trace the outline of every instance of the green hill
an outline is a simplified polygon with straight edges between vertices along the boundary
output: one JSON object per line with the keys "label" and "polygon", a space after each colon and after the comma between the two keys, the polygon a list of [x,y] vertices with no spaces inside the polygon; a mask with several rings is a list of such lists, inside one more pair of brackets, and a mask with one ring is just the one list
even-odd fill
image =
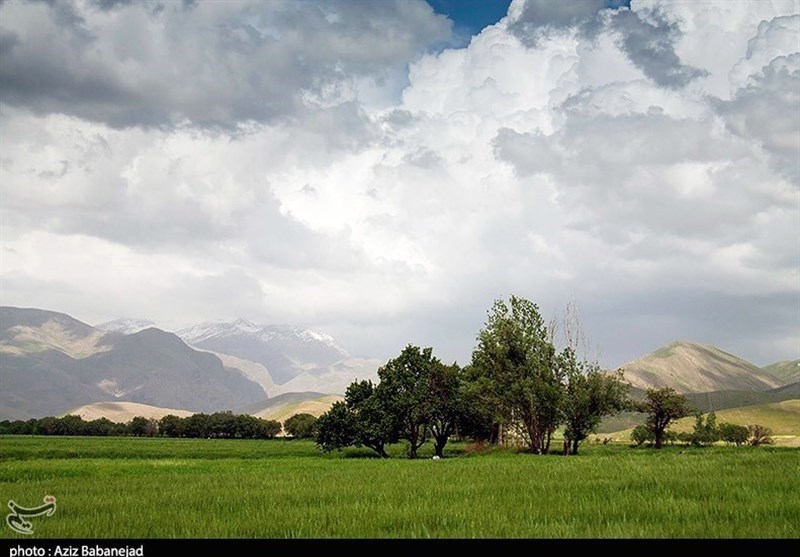
{"label": "green hill", "polygon": [[761,368],[762,371],[766,372],[775,377],[785,384],[788,384],[800,381],[800,360],[788,360],[784,361],[780,361]]}
{"label": "green hill", "polygon": [[731,390],[727,391],[717,391],[705,393],[686,393],[685,395],[692,407],[702,412],[717,411],[733,408],[765,404],[800,398],[800,383],[795,383],[764,392]]}
{"label": "green hill", "polygon": [[[771,428],[775,435],[785,435],[800,436],[800,398],[778,402],[737,408],[730,408],[716,412],[717,423],[726,422],[742,425],[759,424]],[[670,429],[676,431],[693,431],[694,417],[687,417],[675,423]]]}

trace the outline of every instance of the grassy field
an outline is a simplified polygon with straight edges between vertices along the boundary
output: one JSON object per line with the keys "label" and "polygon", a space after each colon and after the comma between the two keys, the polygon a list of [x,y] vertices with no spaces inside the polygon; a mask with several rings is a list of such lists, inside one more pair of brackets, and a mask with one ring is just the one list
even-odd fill
{"label": "grassy field", "polygon": [[[57,496],[58,510],[52,517],[33,518],[35,537],[493,537],[763,537],[800,538],[800,449],[770,447],[633,449],[623,446],[586,446],[579,457],[537,456],[501,450],[478,456],[464,455],[463,446],[455,448],[460,456],[439,461],[365,458],[368,453],[355,450],[323,456],[311,442],[278,440],[268,441],[107,438],[0,437],[0,498],[28,506],[38,505],[46,494]],[[3,524],[0,537],[20,537]],[[403,447],[392,447],[399,456]]]}

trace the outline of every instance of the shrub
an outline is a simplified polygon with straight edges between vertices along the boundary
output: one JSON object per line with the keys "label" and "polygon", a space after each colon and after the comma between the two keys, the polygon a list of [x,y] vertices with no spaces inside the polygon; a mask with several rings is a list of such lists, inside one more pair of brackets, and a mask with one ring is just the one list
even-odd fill
{"label": "shrub", "polygon": [[635,444],[636,446],[640,446],[646,442],[650,442],[654,441],[655,437],[653,433],[650,428],[646,425],[642,424],[635,427],[631,434],[631,439]]}
{"label": "shrub", "polygon": [[310,438],[316,436],[316,428],[317,418],[311,414],[305,413],[301,413],[290,416],[284,423],[283,427],[286,433],[292,437],[297,438]]}
{"label": "shrub", "polygon": [[768,445],[774,444],[774,440],[772,438],[772,430],[765,426],[755,424],[753,425],[749,425],[748,428],[751,438],[749,443],[753,446]]}

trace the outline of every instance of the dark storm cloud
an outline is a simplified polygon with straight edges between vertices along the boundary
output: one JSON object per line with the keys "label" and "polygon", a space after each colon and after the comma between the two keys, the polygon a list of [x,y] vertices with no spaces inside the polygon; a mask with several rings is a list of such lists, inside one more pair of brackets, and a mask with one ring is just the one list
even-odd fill
{"label": "dark storm cloud", "polygon": [[120,7],[126,6],[132,4],[134,0],[91,0],[91,4],[95,6],[104,11],[113,10]]}
{"label": "dark storm cloud", "polygon": [[63,113],[117,127],[140,126],[170,126],[185,122],[200,126],[230,128],[247,121],[267,122],[294,116],[305,111],[304,91],[325,91],[338,84],[351,85],[355,77],[380,77],[387,67],[403,66],[434,43],[449,36],[451,24],[422,1],[368,2],[260,2],[244,3],[208,2],[189,7],[171,1],[163,4],[131,3],[105,0],[80,7],[64,1],[52,4],[7,2],[0,7],[3,58],[0,67],[0,93],[4,103],[42,113]]}
{"label": "dark storm cloud", "polygon": [[509,31],[529,47],[534,47],[548,30],[561,30],[578,27],[589,34],[597,25],[597,13],[606,7],[606,0],[588,0],[572,2],[568,1],[556,2],[549,0],[529,0],[524,4],[521,15],[509,25]]}
{"label": "dark storm cloud", "polygon": [[800,317],[797,313],[798,294],[789,292],[742,296],[715,291],[712,284],[707,288],[680,288],[648,289],[644,285],[639,293],[628,291],[609,294],[600,298],[586,297],[580,308],[585,324],[591,324],[592,330],[586,331],[603,346],[614,349],[604,352],[603,361],[607,366],[618,366],[676,340],[690,340],[714,345],[735,355],[751,358],[755,364],[763,366],[774,362],[776,351],[775,340],[790,338],[800,329]]}
{"label": "dark storm cloud", "polygon": [[705,71],[682,63],[675,51],[674,44],[680,32],[676,25],[669,22],[657,11],[641,13],[620,6],[620,2],[607,2],[603,0],[590,0],[571,2],[556,2],[549,0],[528,0],[524,5],[521,15],[509,25],[509,30],[527,46],[534,47],[548,32],[575,29],[585,38],[592,39],[606,25],[620,34],[619,45],[630,61],[648,77],[662,87],[675,88],[683,87],[693,79],[707,75]]}
{"label": "dark storm cloud", "polygon": [[679,88],[684,86],[694,79],[705,76],[708,72],[682,63],[675,51],[674,45],[679,32],[678,28],[665,20],[657,13],[652,14],[653,22],[644,20],[640,15],[628,10],[621,10],[612,18],[613,26],[621,35],[621,47],[631,62],[647,76],[662,87]]}

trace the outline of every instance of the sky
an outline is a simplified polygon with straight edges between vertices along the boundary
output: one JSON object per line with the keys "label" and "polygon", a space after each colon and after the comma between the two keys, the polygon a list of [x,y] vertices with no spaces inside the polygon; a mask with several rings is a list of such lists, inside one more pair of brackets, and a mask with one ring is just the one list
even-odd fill
{"label": "sky", "polygon": [[547,0],[515,0],[479,10],[447,0],[413,0],[221,2],[93,0],[45,2],[0,2],[0,304],[62,311],[91,324],[121,317],[148,318],[167,330],[202,321],[243,317],[257,322],[299,324],[332,334],[356,356],[392,358],[408,343],[431,347],[443,360],[467,362],[493,300],[518,294],[537,303],[546,319],[574,300],[581,312],[583,328],[605,367],[618,365],[678,339],[709,343],[761,365],[800,357],[800,1],[788,0],[676,2],[659,0],[555,2]]}

